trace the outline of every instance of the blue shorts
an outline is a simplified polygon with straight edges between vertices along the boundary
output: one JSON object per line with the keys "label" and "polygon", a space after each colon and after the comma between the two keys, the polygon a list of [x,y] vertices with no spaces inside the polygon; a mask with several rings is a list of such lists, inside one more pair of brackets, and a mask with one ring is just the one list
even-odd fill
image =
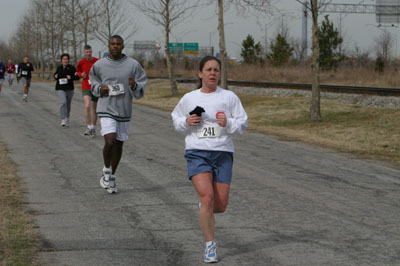
{"label": "blue shorts", "polygon": [[186,150],[185,156],[187,163],[187,167],[189,180],[194,176],[201,173],[207,172],[211,172],[213,176],[213,181],[219,183],[230,184],[232,179],[233,153],[229,152],[221,151],[194,150]]}

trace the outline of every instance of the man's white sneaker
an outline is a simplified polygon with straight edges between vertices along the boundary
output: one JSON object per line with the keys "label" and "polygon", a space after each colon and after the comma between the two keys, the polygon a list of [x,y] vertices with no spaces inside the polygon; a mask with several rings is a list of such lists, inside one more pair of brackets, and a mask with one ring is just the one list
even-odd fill
{"label": "man's white sneaker", "polygon": [[105,189],[107,189],[109,186],[109,182],[112,172],[111,166],[110,168],[103,167],[102,175],[100,179],[100,186]]}
{"label": "man's white sneaker", "polygon": [[69,126],[69,118],[67,118],[69,117],[65,118],[65,125],[68,126]]}
{"label": "man's white sneaker", "polygon": [[65,127],[66,125],[65,119],[62,119],[61,122],[61,126]]}
{"label": "man's white sneaker", "polygon": [[217,254],[216,249],[216,244],[213,240],[212,243],[210,245],[206,246],[204,254],[204,262],[209,263],[214,263],[218,262]]}
{"label": "man's white sneaker", "polygon": [[102,175],[100,179],[100,186],[105,189],[107,189],[109,186],[109,181],[106,181],[104,175]]}
{"label": "man's white sneaker", "polygon": [[108,183],[109,183],[108,185],[107,192],[111,194],[113,193],[117,193],[118,191],[116,187],[116,177],[113,175],[111,175]]}
{"label": "man's white sneaker", "polygon": [[96,135],[96,131],[94,127],[93,129],[90,130],[90,135],[93,137],[97,136]]}

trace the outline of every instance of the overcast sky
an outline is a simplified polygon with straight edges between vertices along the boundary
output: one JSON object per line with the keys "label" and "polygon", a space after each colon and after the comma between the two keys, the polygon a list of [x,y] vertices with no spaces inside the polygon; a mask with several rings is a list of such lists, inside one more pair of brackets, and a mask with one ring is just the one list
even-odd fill
{"label": "overcast sky", "polygon": [[[282,17],[289,27],[289,37],[296,39],[301,39],[301,5],[295,0],[281,0],[277,2],[276,6],[284,12],[284,17],[275,12],[274,16],[266,15],[258,20],[251,16],[244,18],[237,15],[235,9],[231,8],[226,12],[225,19],[225,32],[228,51],[228,55],[232,57],[240,57],[241,42],[245,39],[248,34],[252,35],[256,41],[260,41],[264,45],[266,36],[269,42],[275,36]],[[356,44],[363,50],[371,49],[374,45],[375,38],[381,33],[383,29],[389,31],[392,35],[396,45],[393,49],[393,55],[400,55],[400,51],[397,47],[400,34],[398,27],[391,28],[387,27],[378,29],[375,16],[370,14],[348,14],[342,16],[342,30],[345,42],[344,46],[346,50],[353,50]],[[217,19],[216,12],[216,5],[210,5],[206,8],[204,8],[192,18],[174,29],[171,37],[171,41],[182,42],[198,42],[200,46],[208,46],[211,42],[211,46],[218,47]],[[0,18],[1,22],[0,31],[0,39],[6,41],[12,36],[18,24],[29,7],[30,0],[0,0]],[[135,17],[140,30],[134,35],[134,40],[158,40],[162,43],[164,39],[160,27],[154,26],[146,17],[132,9],[132,15]],[[332,3],[355,3],[375,4],[374,0],[333,0]],[[338,14],[329,14],[330,18],[335,24],[339,28],[340,19]],[[104,51],[107,48],[99,44],[93,43],[96,55],[99,50]],[[309,18],[308,23],[309,40],[311,36],[311,21]]]}

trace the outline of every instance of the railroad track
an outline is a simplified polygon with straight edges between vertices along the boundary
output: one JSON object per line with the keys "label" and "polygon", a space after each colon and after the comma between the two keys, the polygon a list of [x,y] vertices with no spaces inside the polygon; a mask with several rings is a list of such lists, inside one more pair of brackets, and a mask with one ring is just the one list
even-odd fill
{"label": "railroad track", "polygon": [[[384,96],[393,96],[400,97],[400,88],[390,88],[374,87],[352,86],[333,85],[321,84],[320,88],[322,92],[344,93],[359,94],[375,95]],[[228,80],[228,85],[243,86],[247,87],[264,88],[278,88],[289,89],[304,90],[311,91],[312,85],[303,83],[289,83],[267,82],[256,82],[250,81],[232,80]],[[178,78],[175,80],[179,83],[194,83],[198,82],[198,79],[194,78]],[[168,79],[165,77],[151,77],[150,75],[149,79]]]}

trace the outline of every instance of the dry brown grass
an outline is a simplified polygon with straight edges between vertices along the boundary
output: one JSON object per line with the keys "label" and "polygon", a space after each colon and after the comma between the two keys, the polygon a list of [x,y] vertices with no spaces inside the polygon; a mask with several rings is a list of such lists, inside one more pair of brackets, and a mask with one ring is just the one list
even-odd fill
{"label": "dry brown grass", "polygon": [[32,219],[30,215],[24,210],[19,178],[16,175],[16,166],[7,158],[7,152],[0,142],[0,171],[1,175],[0,190],[0,265],[39,265],[32,261],[35,255],[38,237],[33,228]]}
{"label": "dry brown grass", "polygon": [[[274,98],[270,97],[238,94],[249,116],[249,129],[267,134],[277,135],[285,138],[304,142],[355,154],[360,157],[385,161],[400,167],[400,112],[394,108],[384,108],[362,107],[355,105],[343,104],[331,99],[322,99],[321,106],[321,111],[323,119],[321,122],[311,122],[308,117],[310,104],[309,99],[301,97],[285,98]],[[171,97],[168,80],[154,80],[149,83],[144,99],[138,101],[137,103],[161,109],[167,111],[172,111],[183,94],[191,89],[193,85],[180,85],[180,95]]]}
{"label": "dry brown grass", "polygon": [[[321,84],[347,85],[352,86],[371,86],[395,88],[400,88],[400,77],[397,66],[395,65],[387,68],[383,74],[376,73],[373,67],[369,66],[358,67],[344,66],[334,71],[322,71],[320,75]],[[302,83],[311,83],[311,69],[310,65],[289,65],[282,67],[261,66],[237,64],[231,63],[228,70],[228,78],[236,80],[256,81],[277,82]],[[197,72],[196,68],[192,67],[188,70],[178,66],[175,70],[177,77],[197,77]],[[167,76],[166,68],[162,66],[158,66],[151,69],[146,70],[149,76]]]}

